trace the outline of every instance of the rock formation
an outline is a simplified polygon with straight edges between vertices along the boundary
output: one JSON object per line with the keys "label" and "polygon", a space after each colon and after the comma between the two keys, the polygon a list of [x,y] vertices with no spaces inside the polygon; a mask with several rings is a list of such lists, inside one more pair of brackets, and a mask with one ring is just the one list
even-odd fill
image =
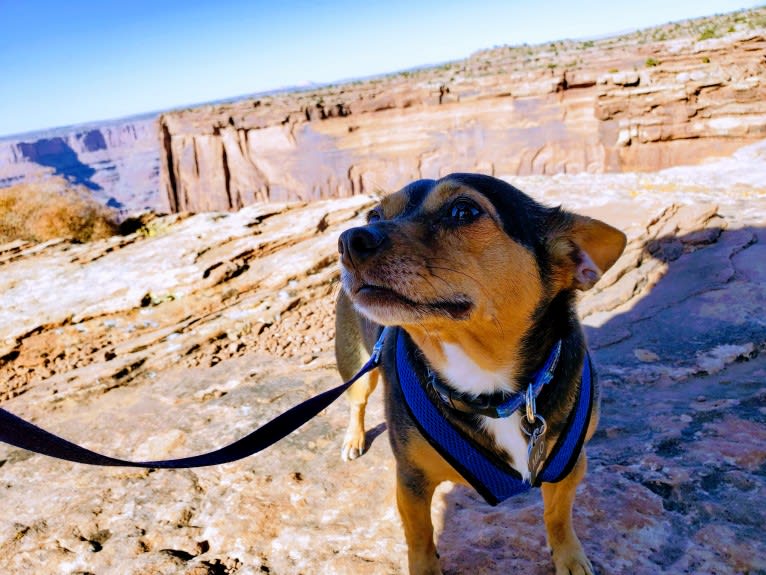
{"label": "rock formation", "polygon": [[231,210],[258,201],[303,200],[336,197],[394,189],[414,179],[440,176],[453,171],[477,171],[501,176],[590,172],[650,171],[720,157],[766,136],[766,25],[765,10],[755,10],[753,27],[739,24],[735,15],[726,34],[700,33],[699,26],[677,30],[671,26],[624,37],[584,42],[564,41],[533,47],[505,47],[481,52],[464,61],[408,73],[303,92],[295,92],[163,114],[160,119],[162,183],[172,210]]}
{"label": "rock formation", "polygon": [[121,211],[125,214],[146,209],[168,212],[166,194],[159,194],[159,141],[157,135],[156,118],[148,117],[47,131],[0,139],[0,187],[51,175],[61,176],[71,183],[88,189],[102,202]]}
{"label": "rock formation", "polygon": [[414,178],[439,176],[452,171],[477,171],[502,176],[541,174],[649,171],[723,156],[766,135],[766,8],[671,24],[612,38],[582,41],[563,40],[536,46],[501,47],[480,52],[460,62],[305,91],[294,91],[170,112],[152,117],[60,129],[50,132],[0,140],[0,186],[54,172],[93,190],[99,199],[128,213],[147,208],[162,211],[234,210],[258,201],[307,200],[347,196],[397,188]]}
{"label": "rock formation", "polygon": [[[517,177],[510,181],[538,198],[602,218],[626,230],[630,240],[623,258],[579,304],[603,386],[603,413],[599,431],[589,447],[590,471],[578,495],[574,522],[599,573],[641,575],[688,573],[758,573],[766,571],[766,540],[763,536],[766,453],[766,229],[766,143],[761,142],[718,162],[648,174],[591,174]],[[291,405],[340,383],[333,360],[333,297],[338,288],[336,243],[339,232],[359,221],[373,199],[362,195],[328,202],[255,204],[236,213],[181,214],[144,220],[137,233],[88,245],[59,242],[0,245],[0,391],[3,407],[96,450],[128,458],[163,458],[201,452],[237,439]],[[378,392],[368,412],[370,452],[350,464],[339,459],[347,408],[341,400],[300,430],[256,457],[222,467],[177,471],[96,468],[60,462],[0,444],[0,573],[271,574],[402,574],[405,549],[393,498],[393,466]],[[468,489],[446,484],[437,492],[433,513],[445,574],[551,573],[538,491],[525,494],[492,509]]]}

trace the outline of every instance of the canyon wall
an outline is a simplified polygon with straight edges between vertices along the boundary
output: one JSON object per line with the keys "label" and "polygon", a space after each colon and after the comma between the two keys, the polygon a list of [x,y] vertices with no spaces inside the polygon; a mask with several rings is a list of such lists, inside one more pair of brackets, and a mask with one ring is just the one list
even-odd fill
{"label": "canyon wall", "polygon": [[127,213],[148,208],[167,212],[167,194],[159,194],[159,148],[155,116],[147,118],[131,119],[86,126],[78,126],[0,139],[0,187],[53,175],[64,177],[68,182],[88,188],[103,203]]}
{"label": "canyon wall", "polygon": [[413,179],[438,176],[457,171],[478,171],[502,177],[542,174],[650,171],[725,156],[744,145],[766,137],[766,7],[726,15],[674,23],[613,38],[494,48],[445,65],[310,90],[291,91],[142,117],[60,129],[0,139],[0,187],[53,174],[90,189],[99,200],[126,213],[140,210],[175,211],[235,210],[258,201],[310,200],[395,190]]}
{"label": "canyon wall", "polygon": [[589,172],[652,171],[672,166],[698,163],[710,157],[727,155],[744,145],[766,137],[766,36],[762,27],[702,40],[692,37],[663,40],[639,35],[595,41],[567,41],[532,47],[504,47],[481,52],[466,60],[434,68],[309,91],[287,93],[164,114],[160,117],[161,175],[170,208],[175,211],[233,210],[258,201],[306,200],[394,190],[414,179],[438,177],[454,171],[478,171],[500,176]]}

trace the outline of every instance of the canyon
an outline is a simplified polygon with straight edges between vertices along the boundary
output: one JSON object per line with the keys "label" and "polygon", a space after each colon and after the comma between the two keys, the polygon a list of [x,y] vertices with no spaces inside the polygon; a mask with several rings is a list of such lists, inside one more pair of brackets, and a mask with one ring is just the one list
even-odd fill
{"label": "canyon", "polygon": [[53,172],[89,189],[102,201],[127,213],[148,209],[163,212],[234,210],[256,202],[310,200],[394,190],[414,179],[436,177],[455,171],[476,171],[504,177],[534,174],[644,172],[727,156],[735,150],[766,137],[766,8],[669,24],[624,35],[593,40],[564,40],[533,46],[504,46],[478,52],[462,61],[311,89],[288,91],[166,112],[144,118],[0,140],[0,187]]}
{"label": "canyon", "polygon": [[736,31],[716,38],[699,39],[698,31],[668,28],[637,35],[593,41],[564,41],[533,47],[503,47],[480,52],[463,61],[361,82],[164,114],[159,118],[162,135],[162,179],[171,207],[178,210],[234,209],[258,201],[309,200],[396,189],[417,178],[433,178],[457,171],[481,172],[499,176],[539,174],[651,171],[677,165],[698,163],[708,157],[724,155],[766,136],[766,41],[763,27]]}
{"label": "canyon", "polygon": [[534,48],[499,48],[476,54],[465,61],[359,83],[163,114],[160,118],[163,186],[172,210],[231,210],[259,201],[309,200],[396,189],[413,179],[439,177],[449,172],[468,171],[503,176],[538,174],[650,171],[725,155],[766,135],[766,38],[762,30],[728,34],[724,37],[702,40],[688,37],[661,41],[633,41],[563,42]]}
{"label": "canyon", "polygon": [[56,129],[44,132],[0,139],[0,188],[23,182],[35,181],[48,176],[63,177],[70,185],[81,187],[91,192],[99,201],[125,214],[148,209],[164,212],[168,210],[166,196],[159,190],[159,149],[156,128],[156,117],[149,116],[90,125]]}

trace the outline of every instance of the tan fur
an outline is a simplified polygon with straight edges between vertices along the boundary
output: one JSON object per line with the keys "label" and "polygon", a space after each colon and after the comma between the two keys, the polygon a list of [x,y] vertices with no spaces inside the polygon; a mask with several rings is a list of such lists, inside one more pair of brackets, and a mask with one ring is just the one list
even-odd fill
{"label": "tan fur", "polygon": [[572,511],[577,487],[584,477],[587,467],[587,458],[584,450],[576,465],[570,474],[559,483],[543,483],[541,487],[544,501],[544,520],[548,539],[548,543],[551,548],[556,569],[556,575],[593,575],[593,569],[572,526]]}
{"label": "tan fur", "polygon": [[[571,213],[569,225],[563,229],[556,229],[549,242],[549,251],[559,264],[553,280],[557,289],[562,289],[574,285],[580,289],[590,289],[605,271],[611,267],[622,252],[626,244],[626,237],[622,232],[601,221]],[[588,267],[589,263],[593,274],[589,279],[582,276],[582,266]],[[579,266],[575,265],[570,258],[574,254],[585,261]]]}
{"label": "tan fur", "polygon": [[409,199],[407,194],[400,192],[388,195],[382,199],[379,208],[381,210],[382,214],[385,219],[391,219],[402,213],[406,207]]}
{"label": "tan fur", "polygon": [[[513,367],[517,365],[517,352],[520,338],[526,331],[541,288],[531,254],[507,237],[495,221],[486,220],[464,235],[459,243],[440,255],[428,255],[439,269],[429,277],[426,270],[420,270],[423,278],[412,287],[420,292],[439,281],[461,285],[462,289],[478,306],[469,319],[457,325],[455,321],[440,317],[404,326],[430,361],[438,368],[442,359],[440,350],[434,348],[443,342],[457,344],[481,367],[488,370],[507,370],[510,378],[514,376]],[[509,291],[514,291],[514,306],[506,305]],[[527,270],[520,278],[518,270]]]}
{"label": "tan fur", "polygon": [[431,517],[431,507],[430,503],[435,489],[439,483],[431,480],[424,488],[424,493],[418,495],[406,487],[405,482],[398,480],[396,488],[397,507],[402,520],[406,540],[408,544],[408,566],[410,574],[427,575],[437,575],[441,573],[433,537],[433,527]]}
{"label": "tan fur", "polygon": [[347,460],[354,459],[363,454],[366,448],[365,425],[365,415],[366,407],[369,397],[377,386],[379,378],[379,371],[375,369],[361,378],[351,386],[347,392],[349,403],[349,423],[344,438],[342,450],[342,459]]}
{"label": "tan fur", "polygon": [[[458,285],[478,306],[468,322],[461,322],[457,330],[454,321],[440,317],[401,323],[434,365],[438,368],[444,359],[439,345],[444,342],[460,345],[477,364],[487,370],[507,370],[509,378],[513,378],[519,339],[526,332],[531,314],[538,299],[541,287],[532,255],[506,235],[492,205],[480,194],[466,187],[446,184],[437,188],[424,203],[424,211],[435,212],[454,198],[465,196],[474,200],[492,216],[460,235],[459,239],[449,238],[433,253],[418,240],[422,233],[414,226],[393,239],[392,254],[408,254],[391,265],[388,275],[381,271],[373,272],[382,283],[396,282],[397,291],[412,299],[440,297],[449,285]],[[384,199],[380,206],[387,218],[395,216],[406,204],[399,192]],[[506,305],[509,291],[514,291],[514,306]]]}
{"label": "tan fur", "polygon": [[418,574],[440,574],[433,537],[433,527],[431,517],[431,501],[436,487],[445,480],[467,485],[466,481],[420,435],[413,435],[407,446],[405,456],[413,468],[417,467],[422,472],[424,480],[422,489],[414,490],[410,488],[406,477],[399,477],[397,483],[397,503],[408,543],[409,573]]}
{"label": "tan fur", "polygon": [[[366,316],[379,324],[401,326],[434,369],[443,373],[450,360],[445,351],[445,343],[454,346],[477,367],[513,385],[526,358],[522,357],[524,336],[530,331],[539,304],[563,290],[588,289],[613,264],[625,246],[625,235],[603,222],[565,212],[558,213],[544,240],[553,269],[545,286],[534,252],[508,235],[490,197],[458,180],[448,177],[436,183],[414,208],[407,188],[383,199],[369,214],[370,222],[391,222],[371,225],[369,229],[386,230],[385,239],[374,245],[381,236],[357,234],[355,247],[349,238],[341,239],[344,291],[339,295],[336,324],[336,352],[342,377],[349,378],[367,358],[361,351],[360,342],[369,350],[376,337]],[[445,480],[466,483],[456,470],[422,437],[398,403],[390,401],[393,395],[384,366],[351,387],[349,424],[343,444],[344,459],[351,459],[364,452],[364,408],[382,369],[386,387],[389,430],[397,461],[397,503],[407,540],[409,570],[412,575],[441,573],[434,544],[430,510],[434,489]],[[575,467],[560,483],[542,485],[545,508],[544,518],[557,574],[592,574],[592,568],[572,527],[572,510],[576,488],[584,476],[587,465],[584,449]],[[437,224],[451,206],[466,199],[481,208],[481,216],[467,225],[451,227]],[[470,303],[469,313],[455,318],[448,313],[428,312],[430,305]],[[598,421],[598,404],[593,409],[586,439],[592,437]],[[460,423],[464,432],[483,438],[481,430],[467,429]],[[403,216],[416,208],[418,217]],[[391,292],[369,291],[368,285]],[[549,451],[555,443],[555,435],[548,440]],[[493,448],[494,443],[485,440],[484,448]],[[356,251],[355,258],[343,250]]]}

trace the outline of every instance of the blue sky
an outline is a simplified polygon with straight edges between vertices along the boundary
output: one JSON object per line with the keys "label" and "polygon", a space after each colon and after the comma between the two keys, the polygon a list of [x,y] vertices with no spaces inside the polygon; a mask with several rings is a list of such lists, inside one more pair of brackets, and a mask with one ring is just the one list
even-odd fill
{"label": "blue sky", "polygon": [[478,49],[505,44],[538,43],[557,39],[591,37],[697,16],[721,13],[762,4],[764,0],[645,0],[626,2],[607,0],[502,1],[410,0],[365,1],[331,0],[224,0],[203,2],[192,0],[0,0],[0,136],[77,123],[109,119],[312,82],[320,83],[387,72],[465,57]]}

